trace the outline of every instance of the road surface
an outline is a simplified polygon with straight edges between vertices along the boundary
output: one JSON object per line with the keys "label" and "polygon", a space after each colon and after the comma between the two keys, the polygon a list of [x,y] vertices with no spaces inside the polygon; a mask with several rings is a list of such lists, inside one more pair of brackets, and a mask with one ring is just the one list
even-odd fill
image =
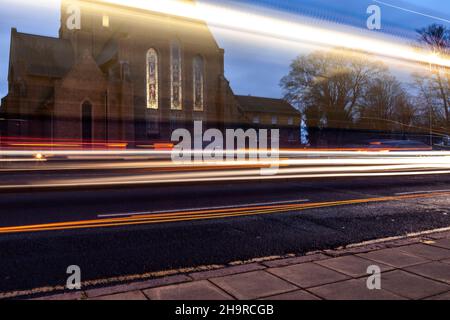
{"label": "road surface", "polygon": [[139,275],[151,272],[233,262],[268,256],[305,253],[313,250],[332,248],[347,244],[450,226],[450,175],[433,176],[321,179],[260,182],[219,183],[155,186],[146,186],[10,192],[0,193],[0,292],[29,289],[38,287],[64,285],[67,278],[66,270],[69,265],[81,266],[83,281],[112,278],[127,275]]}

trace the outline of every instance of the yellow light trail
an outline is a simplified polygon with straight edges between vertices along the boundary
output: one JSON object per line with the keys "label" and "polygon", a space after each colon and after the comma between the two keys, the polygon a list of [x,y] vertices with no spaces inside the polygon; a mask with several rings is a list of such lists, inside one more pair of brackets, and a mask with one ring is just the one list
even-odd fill
{"label": "yellow light trail", "polygon": [[[275,18],[276,13],[270,16],[252,13],[220,6],[199,2],[194,5],[185,1],[167,0],[157,1],[135,0],[99,0],[94,2],[119,5],[125,8],[135,8],[185,18],[204,21],[211,25],[227,29],[237,30],[245,33],[265,35],[269,37],[297,42],[312,43],[328,47],[342,47],[353,50],[367,52],[382,56],[422,63],[438,65],[444,67],[450,67],[450,58],[443,56],[435,56],[415,50],[408,44],[402,45],[398,40],[392,37],[389,41],[374,35],[370,37],[368,33],[362,34],[357,28],[347,28],[347,30],[338,25],[328,29],[321,27],[304,24],[294,21],[295,18],[298,22],[299,17],[290,17],[290,19]],[[339,28],[343,30],[337,32]]]}
{"label": "yellow light trail", "polygon": [[0,234],[51,231],[96,228],[102,228],[138,225],[155,224],[218,219],[263,215],[290,212],[329,207],[364,204],[383,202],[430,198],[444,196],[449,196],[450,192],[436,192],[432,193],[392,196],[374,198],[358,199],[313,203],[292,204],[280,205],[247,207],[226,209],[202,210],[184,212],[186,211],[162,214],[153,214],[137,216],[133,216],[122,218],[114,218],[91,220],[78,221],[32,225],[23,226],[5,227],[0,228]]}

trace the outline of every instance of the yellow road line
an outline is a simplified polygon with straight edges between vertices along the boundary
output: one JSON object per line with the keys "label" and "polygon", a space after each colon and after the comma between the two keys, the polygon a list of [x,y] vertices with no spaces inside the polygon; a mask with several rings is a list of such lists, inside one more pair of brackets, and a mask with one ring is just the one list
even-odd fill
{"label": "yellow road line", "polygon": [[375,198],[360,199],[326,202],[261,206],[237,208],[193,211],[162,214],[151,214],[142,216],[133,216],[132,214],[128,217],[78,221],[57,223],[9,227],[0,228],[0,234],[29,232],[48,231],[79,229],[122,226],[177,222],[200,220],[220,219],[224,218],[262,215],[285,212],[298,211],[311,209],[338,206],[380,202],[397,201],[401,200],[427,198],[450,195],[450,192],[435,192],[437,193],[415,194],[411,195],[391,196]]}

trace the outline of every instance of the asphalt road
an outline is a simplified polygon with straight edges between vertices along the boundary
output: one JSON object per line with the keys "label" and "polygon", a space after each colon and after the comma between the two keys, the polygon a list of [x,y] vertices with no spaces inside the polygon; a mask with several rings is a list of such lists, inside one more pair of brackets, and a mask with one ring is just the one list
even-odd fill
{"label": "asphalt road", "polygon": [[450,190],[450,175],[435,176],[287,181],[252,183],[218,184],[75,190],[38,192],[0,193],[0,228],[58,222],[79,221],[141,213],[155,214],[162,211],[235,206],[294,203],[310,204],[348,200],[368,199],[420,194],[431,195],[425,197],[353,204],[340,203],[333,206],[286,212],[206,220],[182,221],[114,227],[23,233],[0,233],[0,293],[49,286],[64,285],[67,279],[66,270],[69,265],[81,266],[83,281],[203,265],[220,264],[267,256],[304,253],[313,250],[331,248],[363,241],[450,226],[450,194],[441,193]]}

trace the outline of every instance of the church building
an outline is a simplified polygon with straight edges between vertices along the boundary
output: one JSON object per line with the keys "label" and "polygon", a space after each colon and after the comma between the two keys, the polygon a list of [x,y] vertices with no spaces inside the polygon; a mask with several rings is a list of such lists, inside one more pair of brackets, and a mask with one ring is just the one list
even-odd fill
{"label": "church building", "polygon": [[132,146],[170,141],[171,133],[178,128],[192,129],[194,121],[202,120],[206,129],[212,127],[221,129],[242,127],[275,127],[281,129],[282,144],[299,145],[301,114],[284,100],[259,98],[248,96],[236,96],[224,75],[224,51],[217,43],[205,22],[94,1],[82,0],[61,0],[61,24],[58,38],[22,33],[12,28],[8,79],[9,87],[8,95],[1,100],[0,116],[3,120],[1,136],[46,139],[50,141],[71,140],[89,144],[95,141],[126,141]]}

